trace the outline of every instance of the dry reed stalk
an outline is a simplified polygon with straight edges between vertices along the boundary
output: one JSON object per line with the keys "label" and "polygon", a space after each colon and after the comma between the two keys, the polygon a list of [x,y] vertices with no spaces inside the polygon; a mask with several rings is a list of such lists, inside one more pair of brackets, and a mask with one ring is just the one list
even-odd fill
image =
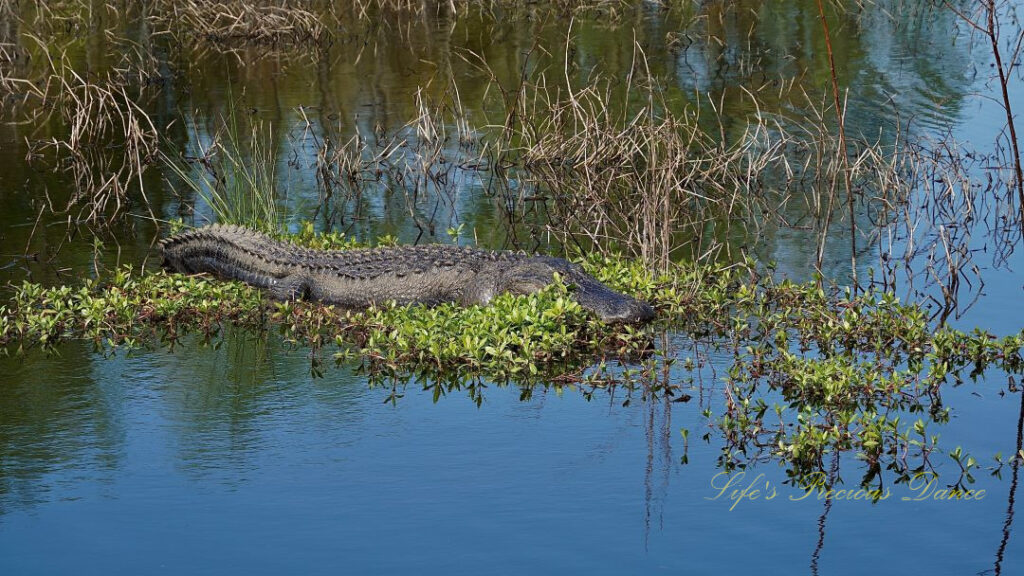
{"label": "dry reed stalk", "polygon": [[[848,164],[847,140],[845,126],[845,108],[841,103],[839,84],[834,58],[830,31],[824,7],[823,0],[816,0],[822,27],[829,67],[834,109],[837,117],[838,135],[838,153],[840,157],[840,167],[845,188],[850,228],[850,236],[851,248],[850,252],[852,281],[854,292],[858,290],[856,254],[857,256],[857,232],[854,203]],[[825,237],[828,230],[828,221],[827,219],[819,247],[816,265],[820,273],[824,254]],[[826,213],[830,220],[832,210],[828,209]],[[829,201],[830,205],[834,202],[831,195]],[[835,190],[834,184],[830,189]]]}
{"label": "dry reed stalk", "polygon": [[[125,209],[130,199],[130,188],[135,185],[149,214],[153,216],[141,177],[156,155],[158,136],[156,128],[148,114],[136,103],[125,80],[109,74],[97,81],[84,77],[73,68],[64,52],[54,55],[44,41],[37,37],[28,35],[39,47],[47,63],[44,77],[36,80],[23,78],[11,79],[34,108],[29,121],[41,126],[55,117],[63,127],[60,137],[30,141],[30,160],[50,156],[60,169],[72,175],[76,192],[66,206],[66,212],[79,205],[77,220],[92,223],[113,220]],[[111,149],[118,149],[120,153],[112,154]]]}
{"label": "dry reed stalk", "polygon": [[219,43],[241,42],[267,45],[319,43],[330,38],[330,28],[321,15],[306,8],[305,3],[295,1],[273,2],[255,2],[240,0],[159,0],[148,5],[149,21],[161,29],[170,31],[181,41],[197,39]]}
{"label": "dry reed stalk", "polygon": [[1012,35],[1010,43],[1010,58],[1005,58],[1000,44],[1001,40],[1000,30],[1003,18],[1015,20],[1015,13],[1006,14],[1014,9],[1011,4],[994,0],[984,0],[978,3],[979,18],[966,13],[946,0],[944,5],[975,31],[980,33],[989,43],[1000,91],[1001,104],[1006,116],[1006,127],[1011,153],[1010,159],[1012,174],[1009,187],[1015,190],[1017,198],[1017,217],[1020,236],[1024,238],[1024,159],[1021,155],[1011,99],[1009,93],[1010,76],[1019,64],[1019,59],[1024,42],[1024,30],[1017,29],[1017,33]]}
{"label": "dry reed stalk", "polygon": [[[907,294],[919,300],[933,300],[934,315],[944,321],[952,315],[960,316],[976,302],[985,284],[975,257],[981,252],[972,245],[978,223],[999,221],[1002,214],[1013,213],[1009,199],[997,194],[998,180],[977,178],[993,158],[968,149],[947,135],[933,141],[897,142],[898,149],[885,154],[890,163],[885,180],[880,180],[865,203],[871,222],[873,244],[878,245],[880,282],[885,289],[892,290],[902,287]],[[999,238],[1003,228],[996,227],[988,231],[994,241],[985,243],[996,247],[993,259],[996,263],[1005,256],[1000,247],[1013,246],[1015,242]],[[1018,227],[1014,224],[1012,228],[1016,237]]]}
{"label": "dry reed stalk", "polygon": [[7,98],[11,93],[15,92],[17,83],[14,77],[13,69],[17,58],[15,45],[4,43],[0,43],[0,108],[2,108]]}

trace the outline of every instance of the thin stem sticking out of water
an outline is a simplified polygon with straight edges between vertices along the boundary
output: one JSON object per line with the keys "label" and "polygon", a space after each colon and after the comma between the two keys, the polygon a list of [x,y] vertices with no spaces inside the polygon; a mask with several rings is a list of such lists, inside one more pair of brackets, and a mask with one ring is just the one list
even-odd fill
{"label": "thin stem sticking out of water", "polygon": [[[999,78],[1003,106],[1007,119],[1007,127],[1014,157],[1014,165],[1016,173],[1016,186],[1018,194],[1019,213],[1021,229],[1021,234],[1024,235],[1024,172],[1015,126],[1014,118],[1008,91],[1007,71],[1004,67],[1001,52],[999,45],[998,28],[996,17],[996,4],[994,0],[988,0],[984,5],[986,13],[986,34],[990,40],[994,59]],[[1015,66],[1011,60],[1010,67]]]}
{"label": "thin stem sticking out of water", "polygon": [[[997,2],[993,0],[986,0],[981,3],[981,8],[984,12],[984,23],[979,22],[947,1],[944,2],[945,6],[953,12],[970,27],[982,34],[989,40],[1000,87],[1002,104],[1007,120],[1006,126],[1013,156],[1014,182],[1017,193],[1019,226],[1021,236],[1024,237],[1024,161],[1021,156],[1009,91],[1009,76],[1016,65],[1021,43],[1011,49],[1012,54],[1008,64],[1004,66],[1004,60],[1000,44],[1000,25]],[[1020,39],[1024,39],[1023,33]]]}
{"label": "thin stem sticking out of water", "polygon": [[[856,234],[856,222],[854,218],[854,204],[848,162],[847,148],[845,128],[845,107],[840,104],[840,93],[829,28],[822,0],[817,0],[817,4],[822,26],[829,64],[833,102],[837,117],[839,134],[838,138],[840,161],[840,169],[843,175],[848,207],[848,217],[850,222],[851,262],[852,282],[855,292],[858,288],[856,258],[857,251]],[[827,219],[818,250],[817,267],[820,273],[824,254],[824,246],[828,228]],[[830,207],[825,219],[831,218],[831,196],[834,196],[834,185],[830,190]]]}

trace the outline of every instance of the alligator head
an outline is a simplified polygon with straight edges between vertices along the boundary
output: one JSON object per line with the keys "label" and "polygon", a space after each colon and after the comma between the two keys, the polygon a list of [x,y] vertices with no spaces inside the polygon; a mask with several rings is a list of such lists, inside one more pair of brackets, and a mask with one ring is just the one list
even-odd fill
{"label": "alligator head", "polygon": [[553,282],[556,274],[570,290],[573,298],[583,307],[606,323],[643,323],[654,319],[654,310],[649,304],[612,290],[584,271],[580,266],[560,258],[544,256],[536,256],[512,262],[504,262],[478,274],[473,286],[469,287],[464,296],[464,303],[486,304],[497,294],[507,292],[518,295],[535,293]]}

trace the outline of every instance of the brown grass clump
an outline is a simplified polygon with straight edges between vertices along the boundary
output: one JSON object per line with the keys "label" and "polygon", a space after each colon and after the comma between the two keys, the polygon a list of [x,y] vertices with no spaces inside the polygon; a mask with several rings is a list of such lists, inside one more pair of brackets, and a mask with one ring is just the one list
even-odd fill
{"label": "brown grass clump", "polygon": [[548,90],[536,90],[522,105],[518,154],[527,177],[547,194],[548,227],[565,241],[578,242],[583,237],[593,246],[626,251],[664,269],[683,245],[681,234],[702,245],[702,231],[722,214],[740,218],[764,198],[757,176],[771,164],[781,162],[785,141],[782,130],[768,122],[750,124],[747,132],[729,144],[702,129],[699,109],[688,109],[676,114],[651,88],[640,86],[635,89],[647,95],[646,103],[637,109],[613,113],[611,83],[590,85],[555,99]]}
{"label": "brown grass clump", "polygon": [[239,42],[266,45],[318,43],[329,38],[329,28],[321,15],[308,9],[302,2],[289,1],[272,3],[235,0],[186,0],[176,1],[163,0],[154,3],[148,15],[149,21],[161,28],[169,31],[182,41],[193,38],[222,43],[232,43]]}
{"label": "brown grass clump", "polygon": [[[374,19],[378,14],[387,14],[422,17],[434,14],[447,14],[453,16],[475,10],[493,13],[501,12],[504,17],[515,17],[542,12],[579,15],[586,13],[598,13],[607,18],[615,18],[636,5],[629,0],[556,0],[545,2],[536,2],[528,0],[355,0],[351,3],[356,15],[362,20]],[[658,4],[666,4],[659,0]]]}
{"label": "brown grass clump", "polygon": [[130,83],[114,71],[95,79],[76,71],[65,52],[53,54],[40,38],[31,37],[36,41],[47,64],[40,78],[8,78],[7,82],[19,91],[28,121],[39,127],[56,121],[61,128],[53,131],[49,138],[29,139],[29,159],[33,161],[52,161],[57,169],[67,172],[74,178],[75,191],[65,207],[48,206],[54,212],[71,212],[78,208],[73,217],[79,221],[95,223],[116,218],[129,205],[129,189],[136,184],[147,210],[152,214],[143,184],[142,175],[157,154],[158,132],[150,117],[136,102]]}

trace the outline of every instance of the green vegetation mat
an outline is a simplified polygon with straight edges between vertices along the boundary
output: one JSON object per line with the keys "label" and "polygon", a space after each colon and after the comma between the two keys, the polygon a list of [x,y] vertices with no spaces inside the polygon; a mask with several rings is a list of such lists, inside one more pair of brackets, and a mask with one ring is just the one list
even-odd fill
{"label": "green vegetation mat", "polygon": [[[724,378],[724,402],[713,422],[726,438],[721,459],[727,469],[761,458],[782,457],[799,477],[826,469],[823,457],[835,449],[853,451],[868,464],[865,485],[886,465],[905,479],[930,470],[929,455],[936,450],[937,437],[926,434],[926,423],[947,421],[949,414],[941,401],[941,389],[997,368],[1008,375],[1007,390],[1017,391],[1013,375],[1022,374],[1024,332],[999,339],[979,329],[969,333],[934,324],[920,305],[902,303],[890,293],[874,291],[853,295],[848,291],[776,279],[772,273],[757,273],[752,266],[679,265],[664,273],[653,273],[637,263],[605,256],[580,261],[591,274],[614,289],[648,300],[659,310],[657,320],[648,327],[608,326],[590,317],[571,297],[571,287],[556,284],[537,294],[521,297],[503,295],[486,307],[382,307],[359,312],[311,302],[270,303],[257,290],[240,283],[125,268],[78,286],[45,287],[24,282],[0,311],[0,343],[7,354],[52,347],[67,339],[88,339],[105,349],[173,344],[191,332],[214,338],[228,325],[262,330],[276,329],[291,343],[311,348],[315,375],[323,371],[321,358],[326,352],[341,362],[362,362],[375,382],[422,382],[438,396],[464,386],[477,403],[482,402],[481,382],[517,383],[526,395],[534,384],[574,385],[590,395],[595,389],[616,386],[685,401],[704,358],[682,358],[657,336],[673,333],[707,353],[731,354],[731,364]],[[340,235],[314,235],[309,230],[290,239],[317,248],[347,248],[356,244]],[[952,453],[969,481],[975,460],[956,451]]]}

